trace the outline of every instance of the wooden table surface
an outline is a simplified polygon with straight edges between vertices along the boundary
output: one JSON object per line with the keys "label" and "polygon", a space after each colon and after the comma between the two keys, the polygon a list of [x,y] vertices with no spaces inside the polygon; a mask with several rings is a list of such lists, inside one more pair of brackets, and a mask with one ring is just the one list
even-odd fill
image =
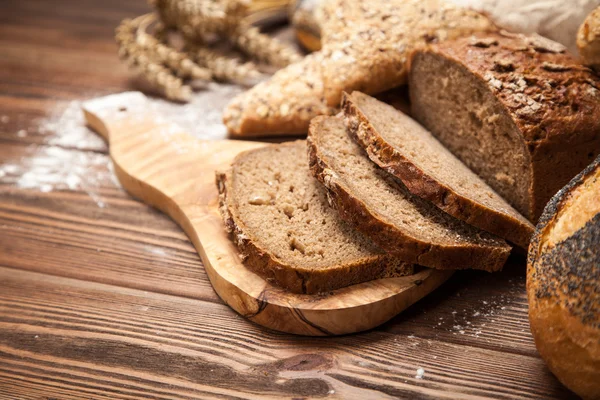
{"label": "wooden table surface", "polygon": [[[371,399],[390,398],[570,398],[569,393],[551,374],[537,354],[528,326],[523,258],[516,257],[503,273],[460,272],[436,292],[391,321],[370,332],[335,338],[306,338],[269,331],[240,318],[214,294],[196,252],[184,234],[168,218],[129,197],[112,178],[105,145],[79,126],[78,115],[71,121],[49,119],[54,111],[72,101],[131,89],[130,75],[117,59],[112,33],[120,19],[147,11],[145,0],[4,1],[0,2],[0,399],[88,399],[296,398],[319,397]],[[74,130],[88,139],[61,140]],[[423,378],[416,378],[418,368],[424,368]]]}

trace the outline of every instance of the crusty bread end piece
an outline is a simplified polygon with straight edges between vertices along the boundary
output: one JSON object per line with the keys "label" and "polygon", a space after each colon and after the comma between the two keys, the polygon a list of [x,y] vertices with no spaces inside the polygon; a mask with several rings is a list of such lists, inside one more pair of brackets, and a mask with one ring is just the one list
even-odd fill
{"label": "crusty bread end piece", "polygon": [[412,59],[409,82],[412,116],[437,137],[447,148],[522,214],[535,224],[549,199],[574,176],[589,164],[600,151],[600,79],[568,53],[562,45],[537,35],[520,35],[503,32],[497,34],[475,35],[432,45],[415,53]]}

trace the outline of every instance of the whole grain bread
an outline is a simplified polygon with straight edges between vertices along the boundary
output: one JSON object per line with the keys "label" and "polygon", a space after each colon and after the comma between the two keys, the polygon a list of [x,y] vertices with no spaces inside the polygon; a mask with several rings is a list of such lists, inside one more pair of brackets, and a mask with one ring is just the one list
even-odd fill
{"label": "whole grain bread", "polygon": [[587,68],[582,66],[559,44],[537,35],[526,36],[504,33],[479,35],[433,45],[414,54],[409,81],[412,115],[431,132],[451,151],[521,213],[534,223],[548,200],[575,175],[593,160],[600,150],[600,80]]}
{"label": "whole grain bread", "polygon": [[406,60],[413,49],[431,42],[441,41],[481,31],[489,31],[497,29],[487,18],[477,12],[450,5],[441,0],[375,0],[367,2],[339,0],[329,0],[321,3],[316,12],[321,23],[322,49],[296,64],[291,65],[278,72],[268,81],[260,84],[234,98],[224,111],[223,120],[232,136],[258,136],[306,133],[311,119],[315,116],[332,114],[338,106],[343,90],[359,90],[372,94],[382,92],[405,83],[407,78]]}
{"label": "whole grain bread", "polygon": [[355,92],[350,95],[345,94],[342,101],[342,107],[345,123],[350,134],[366,152],[370,159],[386,171],[399,178],[411,193],[429,201],[449,214],[472,225],[508,240],[526,250],[535,227],[520,214],[438,141],[433,135],[411,118],[391,106],[360,92]]}
{"label": "whole grain bread", "polygon": [[527,278],[530,323],[536,346],[552,372],[568,387],[584,399],[600,399],[600,156],[594,162],[554,196],[546,207],[538,225],[529,250]]}
{"label": "whole grain bread", "polygon": [[300,62],[293,64],[277,72],[268,80],[260,83],[251,89],[235,97],[224,110],[223,119],[231,135],[254,136],[261,136],[279,134],[305,134],[309,121],[317,115],[330,115],[336,112],[335,108],[329,107],[325,104],[322,77],[322,54],[314,53],[307,56]]}
{"label": "whole grain bread", "polygon": [[580,27],[577,36],[577,47],[583,63],[593,68],[596,72],[600,72],[600,7],[596,7],[587,17]]}
{"label": "whole grain bread", "polygon": [[472,268],[494,271],[501,269],[510,252],[510,248],[505,241],[471,226],[448,215],[430,203],[410,193],[398,179],[376,166],[358,145],[351,140],[341,119],[336,117],[317,117],[311,123],[308,139],[310,166],[313,173],[326,187],[332,204],[339,212],[340,216],[369,237],[384,249],[398,255],[406,261],[441,269],[455,269]]}
{"label": "whole grain bread", "polygon": [[308,168],[305,140],[287,144],[274,145],[242,153],[235,158],[230,171],[217,173],[217,183],[220,195],[220,209],[226,228],[231,234],[240,251],[244,264],[266,279],[292,292],[311,294],[328,291],[358,283],[380,278],[407,275],[413,273],[413,266],[385,253],[372,242],[340,219],[337,214],[328,204],[324,188],[311,175]]}

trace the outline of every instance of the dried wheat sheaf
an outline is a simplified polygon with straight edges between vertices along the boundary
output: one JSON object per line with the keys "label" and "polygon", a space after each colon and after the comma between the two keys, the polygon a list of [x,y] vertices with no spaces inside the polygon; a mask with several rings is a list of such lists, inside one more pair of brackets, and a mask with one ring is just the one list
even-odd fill
{"label": "dried wheat sheaf", "polygon": [[250,87],[265,78],[258,65],[280,68],[299,60],[302,56],[296,49],[260,32],[252,23],[260,15],[284,15],[290,0],[148,0],[155,12],[130,19],[123,20],[116,30],[116,40],[119,46],[119,56],[138,72],[153,88],[170,100],[188,102],[192,95],[192,86],[213,80],[239,83]]}

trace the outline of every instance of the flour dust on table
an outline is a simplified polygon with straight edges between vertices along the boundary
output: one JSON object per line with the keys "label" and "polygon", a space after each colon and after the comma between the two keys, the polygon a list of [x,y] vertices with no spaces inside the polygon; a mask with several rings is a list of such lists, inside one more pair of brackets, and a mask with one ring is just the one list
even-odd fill
{"label": "flour dust on table", "polygon": [[[62,190],[86,192],[99,208],[106,208],[106,201],[101,198],[100,187],[102,183],[109,181],[116,187],[120,186],[115,176],[110,158],[104,154],[107,150],[106,144],[102,138],[95,134],[87,127],[81,110],[84,99],[60,104],[48,112],[48,116],[39,120],[36,127],[18,130],[17,137],[26,137],[30,132],[45,136],[45,145],[31,145],[25,156],[18,160],[12,160],[0,165],[0,183],[15,184],[20,188],[39,191],[43,193]],[[157,123],[168,122],[200,139],[211,140],[225,139],[227,132],[221,121],[222,110],[229,100],[244,89],[234,85],[212,83],[206,90],[196,93],[189,103],[181,104],[158,98],[148,98],[145,114],[153,116]]]}

